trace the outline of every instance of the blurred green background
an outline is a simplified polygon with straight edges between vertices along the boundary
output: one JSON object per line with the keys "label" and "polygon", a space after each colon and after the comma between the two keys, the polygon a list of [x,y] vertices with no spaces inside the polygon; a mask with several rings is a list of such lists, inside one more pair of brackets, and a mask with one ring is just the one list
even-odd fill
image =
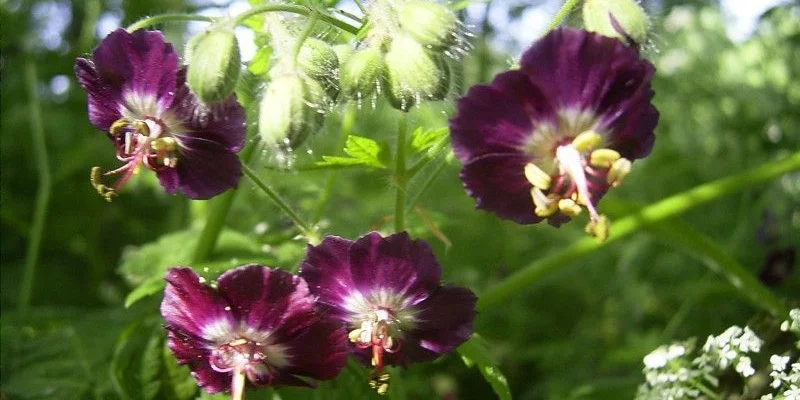
{"label": "blurred green background", "polygon": [[[164,194],[151,174],[140,174],[111,205],[95,193],[87,180],[90,167],[116,165],[107,138],[88,124],[85,95],[72,76],[73,58],[88,53],[110,29],[159,12],[212,12],[229,6],[228,1],[141,0],[5,1],[0,2],[1,133],[0,186],[2,277],[0,284],[2,351],[0,398],[192,399],[199,395],[187,373],[163,352],[163,332],[157,312],[160,291],[125,309],[122,303],[132,288],[161,276],[168,265],[187,261],[210,204]],[[642,379],[642,357],[660,344],[693,336],[705,337],[760,314],[698,257],[642,231],[557,270],[495,308],[480,313],[475,328],[486,340],[516,399],[630,399]],[[637,163],[627,181],[600,204],[612,215],[625,214],[624,201],[645,205],[700,184],[800,151],[800,8],[795,4],[778,5],[759,16],[754,34],[732,41],[730,20],[715,1],[645,1],[656,27],[643,53],[657,66],[655,103],[661,114],[652,156]],[[460,185],[457,162],[439,157],[410,184],[412,193],[444,162],[444,169],[407,219],[409,232],[432,243],[449,282],[467,286],[479,294],[515,271],[583,237],[582,224],[575,222],[556,230],[546,225],[518,226],[477,210]],[[392,144],[397,115],[383,103],[376,108],[341,107],[328,116],[324,131],[293,157],[291,169],[281,169],[277,155],[258,152],[251,164],[306,216],[319,215],[323,232],[354,238],[374,229],[390,231],[394,192],[385,170],[305,171],[321,155],[340,154],[342,131]],[[756,275],[774,251],[800,251],[800,174],[794,173],[687,213],[678,219],[713,240]],[[213,260],[200,266],[218,271],[252,261],[295,271],[304,249],[289,220],[246,180],[242,181]],[[519,26],[534,9],[556,10],[559,2],[498,1],[472,4],[464,13],[476,35],[473,52],[461,61],[452,96],[508,67],[522,46],[505,28],[543,32],[544,26]],[[476,369],[465,367],[456,354],[432,363],[398,371],[390,398],[490,399],[495,395]],[[49,199],[29,309],[20,311],[19,295],[38,191],[43,188],[32,115],[40,109],[49,178]],[[316,391],[263,391],[251,397],[279,395],[283,398],[358,398],[369,395],[357,368],[348,368],[346,375]],[[412,110],[410,125],[434,129],[444,127],[453,105],[449,100]],[[800,277],[789,265],[787,275],[770,287],[789,302],[800,301]],[[239,86],[240,101],[251,102],[261,86],[251,74]],[[172,22],[162,27],[172,42],[187,40],[187,25]],[[319,201],[326,184],[332,188],[328,203]],[[346,41],[347,36],[328,33],[329,40]],[[355,118],[351,129],[342,121]]]}

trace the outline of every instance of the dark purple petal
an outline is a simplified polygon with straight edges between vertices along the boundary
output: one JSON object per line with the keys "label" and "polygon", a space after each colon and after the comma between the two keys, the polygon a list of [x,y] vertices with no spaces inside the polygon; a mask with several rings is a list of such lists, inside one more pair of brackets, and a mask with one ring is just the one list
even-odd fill
{"label": "dark purple petal", "polygon": [[469,195],[476,198],[476,208],[491,211],[503,218],[512,220],[521,224],[538,223],[542,219],[534,214],[534,205],[530,193],[532,187],[524,175],[524,166],[529,162],[529,157],[519,154],[490,154],[475,159],[464,165],[461,171],[461,178]]}
{"label": "dark purple petal", "polygon": [[320,380],[332,379],[340,373],[345,364],[349,352],[348,339],[344,328],[339,322],[328,319],[320,319],[303,332],[292,336],[284,343],[290,347],[291,363],[285,370],[292,374],[310,377]]}
{"label": "dark purple petal", "polygon": [[555,120],[555,113],[536,87],[532,85],[528,77],[518,71],[509,71],[497,76],[491,85],[477,85],[472,87],[464,98],[458,99],[458,110],[456,115],[450,122],[450,130],[453,147],[456,155],[464,163],[485,154],[498,153],[521,152],[522,147],[530,137],[536,123],[542,123]]}
{"label": "dark purple petal", "polygon": [[610,132],[611,147],[618,150],[625,157],[631,159],[641,158],[648,154],[654,141],[653,130],[658,120],[658,113],[650,103],[653,93],[649,85],[656,68],[640,56],[637,50],[616,39],[572,28],[562,28],[552,32],[537,42],[523,54],[521,61],[521,71],[529,76],[534,85],[554,104],[560,108],[590,111],[599,117],[599,130]]}
{"label": "dark purple petal", "polygon": [[241,322],[256,330],[276,333],[286,337],[291,337],[301,333],[318,320],[315,310],[314,297],[309,293],[307,284],[302,278],[279,269],[272,269],[259,265],[254,264],[227,271],[218,278],[219,293],[231,306],[233,312]]}
{"label": "dark purple petal", "polygon": [[155,99],[160,112],[166,110],[172,103],[176,88],[176,74],[178,70],[178,56],[171,44],[165,42],[164,37],[159,31],[152,31],[138,30],[131,34],[123,29],[117,29],[108,35],[93,52],[93,59],[100,77],[106,84],[118,88],[123,97],[134,96],[138,98],[151,98]]}
{"label": "dark purple petal", "polygon": [[180,182],[178,174],[175,168],[164,168],[163,169],[156,171],[159,182],[166,192],[170,194],[175,194],[179,188]]}
{"label": "dark purple petal", "polygon": [[406,300],[410,305],[427,298],[438,286],[441,275],[441,270],[430,246],[423,240],[412,240],[406,232],[397,233],[384,238],[378,232],[372,232],[356,240],[349,250],[352,277],[357,289],[363,294],[368,295],[375,290],[388,289]]}
{"label": "dark purple petal", "polygon": [[477,300],[476,296],[469,289],[453,286],[444,286],[418,306],[420,311],[418,315],[418,328],[412,333],[419,341],[420,347],[435,353],[442,354],[452,351],[471,337],[473,330],[472,324],[476,315],[475,305]]}
{"label": "dark purple petal", "polygon": [[74,69],[79,84],[87,93],[89,119],[92,125],[101,130],[107,132],[112,124],[122,116],[120,108],[123,101],[119,86],[107,83],[100,77],[94,63],[90,60],[83,58],[76,58]]}
{"label": "dark purple petal", "polygon": [[190,199],[207,199],[215,196],[237,185],[242,175],[241,164],[237,155],[229,151],[219,143],[204,139],[190,136],[177,136],[181,145],[180,154],[176,168],[180,190]]}
{"label": "dark purple petal", "polygon": [[213,394],[230,390],[232,373],[221,373],[212,369],[209,363],[209,358],[210,352],[203,342],[183,336],[180,332],[168,331],[168,335],[167,344],[177,360],[179,364],[188,366],[197,382],[198,385],[202,387],[208,392]]}
{"label": "dark purple petal", "polygon": [[167,272],[166,279],[167,283],[163,300],[160,309],[169,329],[177,331],[188,337],[210,340],[208,329],[220,326],[234,328],[237,323],[230,311],[226,310],[228,303],[213,289],[200,282],[200,278],[191,268],[172,268]]}
{"label": "dark purple petal", "polygon": [[185,134],[215,142],[230,152],[239,152],[244,144],[246,133],[245,111],[238,103],[234,95],[219,103],[207,105],[201,103],[198,98],[191,93],[185,82],[186,68],[181,68],[177,75],[177,90],[174,101],[170,110],[191,133]]}
{"label": "dark purple petal", "polygon": [[349,248],[353,242],[337,236],[326,236],[318,246],[309,245],[306,250],[306,256],[300,268],[300,274],[308,283],[310,291],[319,298],[318,302],[326,306],[328,315],[339,320],[345,320],[348,313],[346,309],[342,308],[346,298],[356,289],[352,279],[349,255]]}

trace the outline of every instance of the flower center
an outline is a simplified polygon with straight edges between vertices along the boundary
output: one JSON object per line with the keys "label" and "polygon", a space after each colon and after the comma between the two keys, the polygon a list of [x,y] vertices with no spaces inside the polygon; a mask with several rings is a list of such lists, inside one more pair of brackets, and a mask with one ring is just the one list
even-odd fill
{"label": "flower center", "polygon": [[237,379],[241,380],[241,378],[246,376],[251,382],[260,382],[259,377],[269,376],[271,380],[272,372],[272,367],[267,362],[267,350],[265,344],[244,338],[239,338],[230,342],[220,345],[213,350],[209,359],[209,364],[215,371],[223,373],[233,372],[234,387],[237,383]]}
{"label": "flower center", "polygon": [[601,194],[610,186],[618,186],[630,170],[631,164],[630,160],[621,157],[617,151],[607,148],[601,148],[603,140],[599,134],[590,129],[577,135],[569,142],[557,144],[554,150],[554,162],[556,167],[552,173],[547,173],[534,163],[528,163],[525,167],[524,172],[527,179],[532,184],[531,194],[537,216],[545,218],[560,212],[571,217],[577,216],[585,208],[589,211],[590,221],[585,230],[602,241],[608,237],[609,219],[597,212],[595,205],[597,199],[593,199],[593,193]]}
{"label": "flower center", "polygon": [[[178,161],[178,142],[166,131],[165,127],[160,121],[149,118],[143,119],[132,119],[124,117],[114,122],[109,129],[109,135],[115,145],[117,158],[124,163],[121,167],[101,174],[99,167],[92,167],[91,182],[100,195],[111,201],[113,197],[137,171],[139,166],[143,165],[150,170],[157,171],[167,168],[175,168]],[[116,174],[123,174],[111,187],[101,183],[101,175],[106,176]]]}
{"label": "flower center", "polygon": [[369,319],[363,321],[358,328],[349,332],[349,340],[359,348],[371,348],[371,363],[375,370],[370,376],[369,384],[381,394],[385,394],[388,390],[389,374],[384,372],[384,353],[397,353],[402,347],[402,332],[399,327],[400,322],[389,309],[380,308],[372,312]]}

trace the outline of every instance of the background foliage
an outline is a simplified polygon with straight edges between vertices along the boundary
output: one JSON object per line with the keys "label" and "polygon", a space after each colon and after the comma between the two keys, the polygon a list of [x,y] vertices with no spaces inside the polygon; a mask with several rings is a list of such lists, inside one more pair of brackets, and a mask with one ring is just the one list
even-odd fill
{"label": "background foliage", "polygon": [[[140,175],[111,205],[95,194],[88,182],[88,168],[114,162],[107,141],[87,123],[85,96],[71,74],[74,57],[88,52],[99,41],[97,21],[120,19],[123,26],[147,14],[208,8],[226,2],[57,0],[0,2],[0,58],[2,73],[0,196],[2,279],[0,286],[2,350],[0,398],[70,398],[193,399],[200,395],[187,372],[163,349],[164,334],[157,311],[165,268],[188,261],[209,204],[164,195],[150,173]],[[389,398],[492,398],[494,392],[481,373],[491,376],[496,362],[516,399],[629,399],[642,379],[641,358],[659,344],[692,336],[705,336],[757,316],[759,312],[705,265],[703,258],[650,231],[635,234],[547,275],[500,305],[480,313],[475,328],[486,342],[462,352],[474,368],[466,368],[458,354],[398,372]],[[671,2],[645,3],[656,12],[656,30],[645,54],[657,65],[655,104],[661,113],[655,149],[650,158],[637,163],[626,183],[600,204],[611,214],[624,214],[628,202],[644,205],[705,182],[799,151],[800,142],[800,8],[786,4],[762,15],[756,34],[740,44],[729,40],[718,4]],[[324,231],[353,239],[371,229],[391,230],[392,188],[388,170],[380,168],[381,154],[393,141],[396,116],[384,103],[375,108],[341,108],[327,117],[325,130],[294,156],[289,170],[275,155],[256,153],[256,170],[304,214],[319,220]],[[437,129],[445,127],[452,101],[412,110],[410,126],[423,126],[417,145],[433,158],[410,185],[411,198],[439,166],[444,169],[409,214],[408,230],[433,244],[447,280],[482,292],[507,275],[582,238],[582,226],[575,222],[557,230],[546,226],[518,226],[477,210],[460,185],[457,163],[434,149]],[[772,251],[797,248],[800,238],[800,175],[795,173],[686,213],[676,223],[710,238],[755,275]],[[305,249],[289,221],[244,179],[211,262],[193,266],[211,276],[236,265],[254,261],[295,271]],[[49,162],[51,194],[30,309],[23,312],[16,307],[39,180],[31,121],[32,101],[24,73],[34,73]],[[476,20],[475,51],[464,60],[457,91],[490,78],[516,55],[492,50],[503,27]],[[314,392],[292,389],[257,393],[264,398],[357,398],[369,395],[364,371],[351,364],[343,376]],[[320,169],[313,165],[324,156],[361,157],[341,149],[347,135],[366,137],[378,143],[365,168]],[[800,277],[794,272],[772,290],[791,302],[799,301]],[[247,78],[237,93],[243,102],[251,101],[259,86]],[[171,23],[163,27],[174,42],[183,42],[185,25]],[[137,303],[125,310],[125,297],[136,287]],[[529,4],[509,7],[511,20]],[[51,15],[62,15],[63,26],[53,26]]]}

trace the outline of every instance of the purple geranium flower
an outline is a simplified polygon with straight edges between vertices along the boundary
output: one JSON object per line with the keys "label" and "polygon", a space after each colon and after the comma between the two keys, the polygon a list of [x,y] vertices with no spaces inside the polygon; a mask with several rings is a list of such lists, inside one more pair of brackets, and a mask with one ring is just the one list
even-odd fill
{"label": "purple geranium flower", "polygon": [[186,68],[179,66],[178,55],[160,32],[139,30],[131,34],[120,28],[107,36],[95,50],[91,59],[76,58],[75,72],[79,82],[88,94],[88,109],[90,122],[97,128],[106,132],[116,149],[116,156],[125,165],[104,175],[122,174],[111,188],[100,182],[100,168],[92,168],[92,184],[108,201],[142,165],[156,172],[162,186],[171,194],[179,189],[188,197],[194,199],[208,199],[236,185],[242,173],[240,162],[236,154],[242,147],[245,136],[245,112],[233,96],[218,104],[204,105],[190,92],[186,82]]}
{"label": "purple geranium flower", "polygon": [[385,391],[388,376],[382,372],[385,365],[405,365],[411,362],[428,361],[453,350],[471,336],[475,310],[476,297],[468,288],[440,285],[441,270],[429,244],[420,240],[413,240],[404,232],[383,238],[380,234],[373,232],[362,237],[353,242],[340,237],[328,236],[317,246],[309,246],[300,273],[308,282],[311,289],[330,316],[346,325],[352,342],[351,351],[363,361],[369,360],[375,368],[372,384]]}
{"label": "purple geranium flower", "polygon": [[562,28],[550,33],[536,43],[522,55],[520,69],[498,74],[490,85],[475,85],[458,103],[458,113],[449,123],[455,155],[464,163],[461,174],[467,192],[477,199],[477,207],[522,224],[535,223],[545,219],[556,227],[587,208],[591,220],[587,230],[602,240],[607,235],[608,221],[595,210],[597,203],[610,186],[617,186],[630,169],[631,161],[649,155],[655,138],[653,132],[658,120],[658,112],[650,102],[653,95],[650,84],[654,71],[653,65],[641,58],[637,51],[618,40],[576,29]]}
{"label": "purple geranium flower", "polygon": [[205,280],[189,268],[171,268],[166,277],[167,284],[161,310],[168,332],[168,344],[180,364],[188,364],[198,384],[210,393],[230,391],[239,399],[247,379],[254,386],[279,385],[313,386],[296,375],[324,380],[334,378],[343,368],[348,353],[345,330],[335,321],[323,318],[315,311],[315,300],[303,279],[284,271],[256,265],[248,265],[228,271],[218,278],[216,289],[204,284]]}

